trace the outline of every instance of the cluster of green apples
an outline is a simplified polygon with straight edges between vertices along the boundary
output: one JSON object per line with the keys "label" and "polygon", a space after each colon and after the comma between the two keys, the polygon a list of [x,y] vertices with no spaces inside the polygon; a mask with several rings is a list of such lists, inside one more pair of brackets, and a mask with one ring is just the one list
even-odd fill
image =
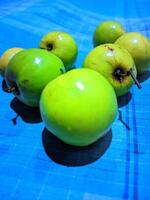
{"label": "cluster of green apples", "polygon": [[96,27],[93,37],[93,45],[95,48],[88,54],[83,63],[83,67],[93,69],[102,74],[111,84],[115,90],[117,96],[123,95],[127,93],[135,82],[140,89],[141,87],[136,78],[137,76],[147,71],[150,65],[150,44],[149,40],[145,36],[140,33],[136,32],[126,32],[121,24],[115,21],[104,21]]}
{"label": "cluster of green apples", "polygon": [[17,48],[11,48],[4,52],[0,59],[0,72],[6,83],[8,92],[12,92],[20,101],[29,106],[35,107],[39,106],[42,118],[46,128],[65,143],[77,146],[86,146],[94,142],[107,133],[116,117],[118,108],[117,101],[117,96],[121,96],[128,92],[135,81],[139,88],[141,87],[136,78],[138,72],[140,74],[147,70],[150,63],[150,43],[147,38],[139,33],[125,33],[124,29],[119,23],[112,21],[105,21],[96,28],[93,38],[93,43],[95,48],[91,50],[84,60],[81,68],[76,69],[72,69],[78,54],[78,48],[74,39],[70,34],[63,32],[51,32],[45,35],[41,40],[38,48],[27,49]]}

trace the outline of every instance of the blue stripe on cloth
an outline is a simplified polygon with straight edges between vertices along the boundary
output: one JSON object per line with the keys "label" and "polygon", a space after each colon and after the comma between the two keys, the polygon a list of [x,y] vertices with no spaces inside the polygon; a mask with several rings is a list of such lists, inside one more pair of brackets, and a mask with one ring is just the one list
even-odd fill
{"label": "blue stripe on cloth", "polygon": [[133,174],[134,172],[134,176],[133,185],[134,183],[133,199],[138,200],[138,182],[139,168],[138,170],[139,166],[139,161],[138,156],[139,152],[138,143],[138,133],[137,129],[136,114],[136,107],[134,99],[135,98],[134,96],[132,101],[133,117],[133,122],[134,126],[132,127],[134,127],[133,132],[134,135],[133,136],[134,152],[134,156],[133,160],[134,164],[134,169],[132,170],[134,170]]}
{"label": "blue stripe on cloth", "polygon": [[[131,147],[130,140],[130,132],[127,128],[125,132],[126,134],[126,158],[125,163],[126,161],[125,168],[125,173],[124,188],[123,199],[128,199],[129,197],[129,191],[130,175],[130,158],[131,160],[130,151],[130,145]],[[128,107],[127,106],[126,113],[126,122],[130,128],[130,122],[128,116],[127,118],[129,111]]]}

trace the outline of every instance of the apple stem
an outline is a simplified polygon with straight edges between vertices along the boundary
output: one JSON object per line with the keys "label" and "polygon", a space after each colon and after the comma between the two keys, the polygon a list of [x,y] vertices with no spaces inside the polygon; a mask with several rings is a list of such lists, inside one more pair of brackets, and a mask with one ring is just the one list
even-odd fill
{"label": "apple stem", "polygon": [[142,87],[138,80],[136,78],[134,74],[133,73],[132,69],[131,68],[128,72],[129,76],[130,74],[132,78],[139,89],[143,88]]}
{"label": "apple stem", "polygon": [[130,130],[130,128],[126,122],[122,119],[122,114],[121,110],[118,110],[119,116],[118,118],[123,125],[129,130]]}
{"label": "apple stem", "polygon": [[3,85],[4,89],[4,91],[9,92],[7,93],[12,93],[16,95],[19,95],[20,94],[17,86],[15,85],[11,86],[7,86],[4,82],[5,85]]}
{"label": "apple stem", "polygon": [[8,93],[9,91],[10,93],[15,91],[15,87],[10,88],[12,87],[8,87],[7,89]]}
{"label": "apple stem", "polygon": [[4,90],[9,93],[15,92],[15,87],[8,87],[4,81],[3,86]]}

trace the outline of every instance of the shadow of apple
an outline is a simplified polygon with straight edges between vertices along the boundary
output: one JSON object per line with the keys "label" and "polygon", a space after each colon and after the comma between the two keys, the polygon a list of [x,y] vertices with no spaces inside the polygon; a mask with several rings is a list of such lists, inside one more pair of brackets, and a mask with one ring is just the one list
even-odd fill
{"label": "shadow of apple", "polygon": [[[39,109],[38,107],[30,107],[26,105],[20,101],[15,97],[11,102],[10,105],[11,108],[16,112],[17,116],[20,116],[24,122],[31,123],[38,123],[42,122],[42,121]],[[15,118],[18,118],[16,117],[14,117],[14,119],[11,120],[15,123],[13,124],[17,123],[15,122]]]}
{"label": "shadow of apple", "polygon": [[8,91],[8,87],[5,80],[3,80],[1,86],[2,90],[7,93],[12,93]]}
{"label": "shadow of apple", "polygon": [[141,83],[147,80],[150,76],[150,71],[147,71],[142,74],[137,76],[138,81]]}
{"label": "shadow of apple", "polygon": [[50,132],[45,128],[42,133],[42,140],[44,148],[44,149],[49,158],[53,160],[54,162],[67,166],[82,166],[93,162],[100,158],[106,151],[110,145],[112,138],[112,132],[111,130],[104,136],[94,143],[86,147],[79,147],[73,146],[66,144],[59,139]]}
{"label": "shadow of apple", "polygon": [[76,69],[76,66],[74,64],[68,71],[75,69]]}
{"label": "shadow of apple", "polygon": [[132,96],[131,92],[126,93],[125,95],[117,97],[118,105],[119,108],[125,106],[129,103],[132,98]]}

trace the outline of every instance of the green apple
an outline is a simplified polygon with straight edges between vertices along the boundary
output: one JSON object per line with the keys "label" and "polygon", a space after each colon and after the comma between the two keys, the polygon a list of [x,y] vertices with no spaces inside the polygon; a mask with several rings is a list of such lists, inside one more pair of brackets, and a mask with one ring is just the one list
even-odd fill
{"label": "green apple", "polygon": [[44,35],[44,36],[41,41],[39,45],[39,46],[41,49],[45,49],[53,53],[60,58],[63,62],[66,69],[66,70],[70,70],[72,67],[77,57],[78,51],[77,45],[75,41],[71,35],[67,33],[63,32],[49,32],[48,34]]}
{"label": "green apple", "polygon": [[9,88],[9,91],[12,91],[18,99],[24,103],[24,104],[35,107],[39,105],[40,96],[42,91],[44,88],[48,83],[50,81],[54,79],[65,71],[63,63],[58,57],[51,53],[41,49],[27,49],[29,50],[24,50],[15,55],[10,61],[7,66],[5,74],[6,82]]}
{"label": "green apple", "polygon": [[101,44],[110,43],[114,43],[119,37],[125,33],[125,31],[121,24],[115,21],[105,21],[101,23],[97,26],[97,27],[94,33],[93,38],[93,43],[94,47],[95,47]]}
{"label": "green apple", "polygon": [[150,67],[150,44],[149,40],[145,36],[140,33],[136,32],[130,32],[123,35],[119,38],[117,39],[115,43],[123,47],[128,50],[131,55],[133,58],[135,62],[135,64],[137,68],[137,72],[138,74],[142,74],[143,72],[147,71],[148,67]]}
{"label": "green apple", "polygon": [[3,77],[4,77],[5,71],[6,68],[9,62],[12,58],[14,55],[23,50],[23,48],[13,47],[15,48],[11,48],[5,51],[2,55],[0,59],[0,73],[2,76]]}
{"label": "green apple", "polygon": [[60,139],[66,143],[71,145],[80,146],[86,146],[94,142],[101,137],[108,131],[116,116],[117,110],[117,103],[116,96],[114,90],[107,80],[101,75],[95,71],[90,69],[81,69],[74,69],[57,78],[49,83],[44,89],[41,96],[40,103],[40,110],[42,118],[45,124],[47,129]]}
{"label": "green apple", "polygon": [[137,74],[136,69],[134,62],[134,61],[128,51],[121,47],[115,44],[104,44],[95,48],[88,54],[83,63],[83,67],[85,68],[89,68],[95,70],[103,75],[111,84],[114,88],[117,96],[120,96],[126,94],[134,83],[133,77],[136,77]]}

